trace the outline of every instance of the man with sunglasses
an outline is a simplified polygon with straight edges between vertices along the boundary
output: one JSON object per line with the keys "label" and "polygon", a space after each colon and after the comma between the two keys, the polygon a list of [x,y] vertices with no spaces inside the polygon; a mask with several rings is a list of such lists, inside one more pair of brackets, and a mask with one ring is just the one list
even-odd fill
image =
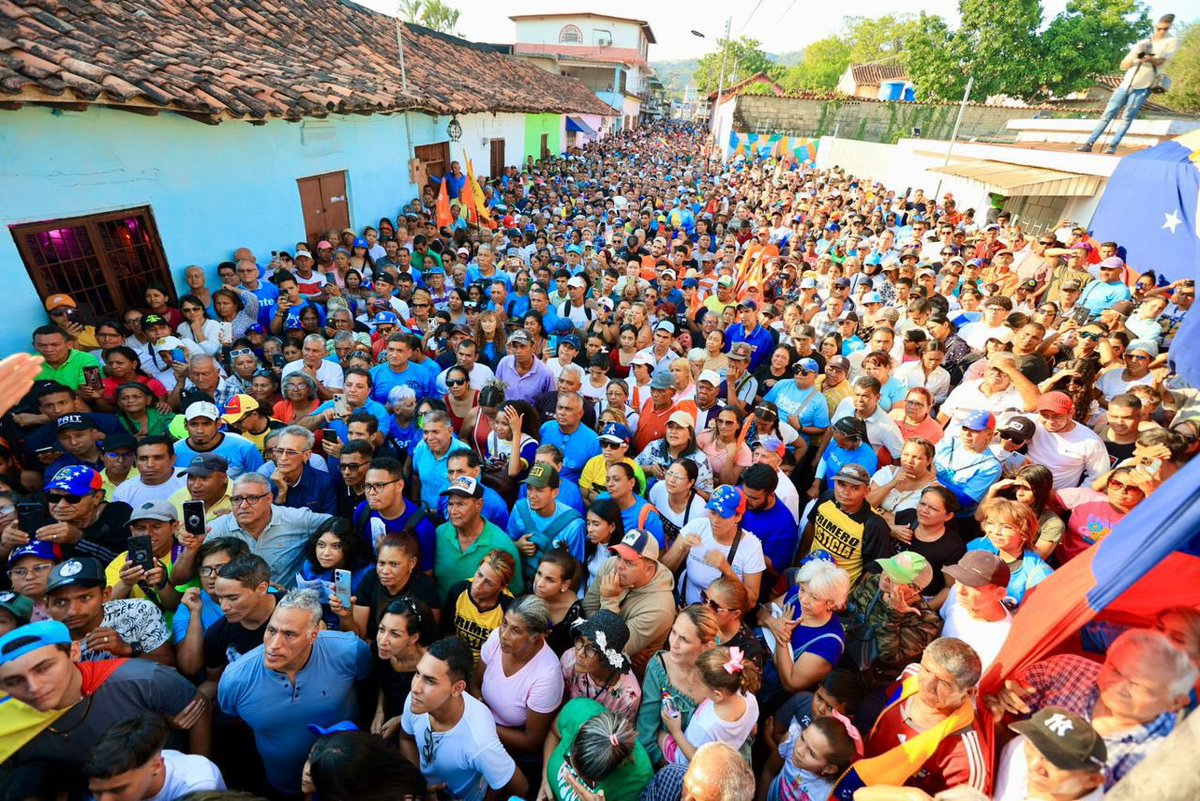
{"label": "man with sunglasses", "polygon": [[[781,418],[801,434],[806,445],[821,441],[830,423],[827,403],[816,383],[820,368],[816,360],[806,356],[793,365],[794,381],[779,380],[763,399],[777,405]],[[796,454],[796,461],[802,463],[807,447]]]}
{"label": "man with sunglasses", "polygon": [[1131,300],[1132,292],[1123,279],[1126,264],[1118,257],[1114,256],[1101,261],[1096,267],[1098,278],[1086,285],[1078,301],[1079,305],[1087,309],[1090,315],[1094,319],[1107,309],[1111,309],[1118,302]]}

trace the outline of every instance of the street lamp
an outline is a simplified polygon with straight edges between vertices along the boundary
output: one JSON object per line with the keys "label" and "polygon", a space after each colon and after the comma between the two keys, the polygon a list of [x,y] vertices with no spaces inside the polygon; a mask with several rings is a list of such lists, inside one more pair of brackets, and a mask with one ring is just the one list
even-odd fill
{"label": "street lamp", "polygon": [[[728,48],[732,18],[728,17],[726,22],[724,39],[722,46],[722,61],[717,96],[712,108],[710,115],[710,129],[714,137],[716,136],[716,111],[719,107],[722,99],[728,52]],[[700,38],[707,38],[704,33],[694,30],[690,30],[692,34]]]}

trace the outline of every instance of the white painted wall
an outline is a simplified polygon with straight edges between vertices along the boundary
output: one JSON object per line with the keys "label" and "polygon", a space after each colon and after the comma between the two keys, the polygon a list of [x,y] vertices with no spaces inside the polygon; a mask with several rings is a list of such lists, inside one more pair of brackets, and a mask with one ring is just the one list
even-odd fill
{"label": "white painted wall", "polygon": [[716,107],[714,123],[715,127],[715,139],[724,154],[724,159],[728,160],[730,153],[728,145],[733,125],[733,117],[736,104],[736,96],[727,99],[723,97],[720,105]]}
{"label": "white painted wall", "polygon": [[[482,113],[462,116],[458,118],[463,130],[461,141],[450,143],[451,159],[462,160],[464,148],[472,161],[477,177],[490,175],[490,139],[501,138],[505,140],[505,165],[516,165],[521,163],[525,132],[525,118],[523,114],[507,113],[494,114]],[[444,132],[441,139],[445,141],[444,131],[450,117],[438,117],[434,127]]]}
{"label": "white painted wall", "polygon": [[611,35],[613,47],[631,48],[643,51],[641,27],[633,23],[610,19],[566,15],[549,19],[517,20],[515,42],[533,44],[560,44],[560,32],[567,25],[572,24],[579,28],[583,36],[583,45],[591,47],[600,46],[599,37]]}

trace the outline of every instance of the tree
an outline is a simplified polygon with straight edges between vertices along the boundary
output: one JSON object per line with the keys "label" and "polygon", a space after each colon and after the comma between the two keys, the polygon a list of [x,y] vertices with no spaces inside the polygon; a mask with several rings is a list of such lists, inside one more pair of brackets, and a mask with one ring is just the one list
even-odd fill
{"label": "tree", "polygon": [[[761,49],[760,42],[752,38],[743,36],[729,41],[725,67],[724,86],[728,87],[759,72],[763,72],[775,79],[781,78],[786,69],[772,61]],[[708,54],[699,59],[696,70],[693,74],[693,80],[700,92],[705,94],[717,91],[720,81],[725,40],[719,38],[716,51]]]}
{"label": "tree", "polygon": [[433,30],[445,33],[455,34],[461,12],[447,5],[440,0],[399,0],[398,15],[407,22],[414,23]]}
{"label": "tree", "polygon": [[1138,0],[1070,0],[1063,12],[1055,17],[1040,37],[1040,51],[1053,57],[1036,60],[1038,86],[1060,96],[1092,86],[1095,75],[1116,72],[1119,64],[1133,42],[1149,33],[1150,23],[1146,6]]}
{"label": "tree", "polygon": [[830,36],[817,41],[806,47],[803,58],[799,64],[787,70],[780,83],[789,91],[813,90],[818,91],[830,91],[835,88],[841,75],[851,62],[851,46],[838,36]]}
{"label": "tree", "polygon": [[953,51],[954,34],[942,17],[923,13],[917,19],[914,30],[908,39],[904,59],[910,79],[915,86],[918,99],[949,99],[957,95],[961,97],[966,80],[961,71],[958,58]]}
{"label": "tree", "polygon": [[1178,31],[1172,32],[1180,38],[1179,50],[1166,66],[1165,71],[1173,80],[1171,91],[1162,96],[1163,105],[1183,111],[1200,113],[1200,23],[1180,27]]}
{"label": "tree", "polygon": [[901,55],[905,48],[907,39],[916,29],[917,17],[910,14],[888,15],[877,18],[857,17],[845,17],[844,22],[845,33],[843,37],[850,47],[850,55],[851,63],[866,63],[878,61]]}

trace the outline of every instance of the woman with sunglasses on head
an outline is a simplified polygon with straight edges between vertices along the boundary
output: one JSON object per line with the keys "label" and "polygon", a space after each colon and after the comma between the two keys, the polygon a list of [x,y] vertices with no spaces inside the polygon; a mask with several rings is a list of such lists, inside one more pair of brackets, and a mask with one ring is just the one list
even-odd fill
{"label": "woman with sunglasses on head", "polygon": [[388,602],[379,618],[375,639],[377,657],[373,677],[379,688],[378,699],[369,731],[390,741],[399,727],[405,704],[416,674],[416,665],[425,654],[427,647],[437,636],[437,624],[431,609],[419,599],[408,595],[401,595]]}
{"label": "woman with sunglasses on head", "polygon": [[761,644],[750,627],[744,622],[744,613],[750,609],[749,594],[744,583],[734,578],[723,576],[713,582],[701,593],[700,603],[709,607],[716,617],[718,628],[718,634],[714,644],[723,646],[741,648],[748,659],[755,662],[761,670],[764,665],[765,654]]}

